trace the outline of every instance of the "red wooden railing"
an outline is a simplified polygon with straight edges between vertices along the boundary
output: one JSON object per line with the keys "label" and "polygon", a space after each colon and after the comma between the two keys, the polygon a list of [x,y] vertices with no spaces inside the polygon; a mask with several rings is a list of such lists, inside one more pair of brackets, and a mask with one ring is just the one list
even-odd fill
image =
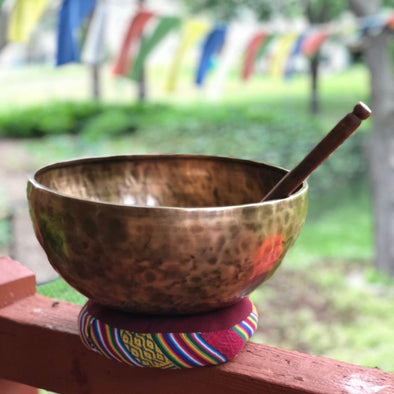
{"label": "red wooden railing", "polygon": [[0,257],[0,394],[32,393],[37,391],[30,386],[43,388],[54,392],[80,394],[123,393],[187,394],[232,393],[376,393],[394,393],[394,374],[324,358],[258,344],[248,343],[240,354],[233,360],[220,366],[171,371],[130,367],[108,359],[85,348],[78,337],[77,320],[80,306],[37,295],[35,289],[35,278],[32,272],[17,262],[5,257]]}

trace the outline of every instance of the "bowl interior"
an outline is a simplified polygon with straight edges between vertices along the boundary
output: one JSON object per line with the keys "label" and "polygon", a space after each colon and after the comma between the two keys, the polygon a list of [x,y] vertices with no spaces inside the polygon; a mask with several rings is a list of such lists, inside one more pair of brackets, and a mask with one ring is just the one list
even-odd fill
{"label": "bowl interior", "polygon": [[285,170],[260,163],[228,158],[192,156],[119,156],[103,158],[78,160],[70,162],[60,163],[46,167],[36,173],[35,180],[44,187],[65,195],[76,198],[116,204],[146,206],[187,207],[214,207],[246,204],[259,202],[262,198],[285,173]]}

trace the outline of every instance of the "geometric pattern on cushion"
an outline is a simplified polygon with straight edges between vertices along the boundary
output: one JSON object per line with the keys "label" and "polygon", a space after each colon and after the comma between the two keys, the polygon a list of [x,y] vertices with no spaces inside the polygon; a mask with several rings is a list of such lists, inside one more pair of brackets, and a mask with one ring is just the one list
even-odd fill
{"label": "geometric pattern on cushion", "polygon": [[[189,368],[221,364],[232,359],[240,352],[257,328],[258,320],[256,309],[249,299],[244,298],[242,307],[235,305],[221,310],[217,313],[209,313],[209,319],[203,314],[195,315],[196,330],[189,330],[193,317],[153,316],[135,316],[118,311],[108,311],[104,306],[88,301],[83,307],[79,315],[79,326],[80,336],[84,344],[89,348],[107,357],[132,366],[171,369]],[[225,321],[239,321],[228,327],[213,331],[202,329],[201,324],[205,320],[213,327],[221,326],[221,322],[214,322],[215,314]],[[114,325],[108,317],[102,320],[92,314],[90,310],[97,311],[96,315],[104,315],[108,313],[114,316],[121,314],[122,327]],[[160,328],[162,320],[167,332],[152,332],[152,328]],[[181,319],[188,319],[187,326],[189,332],[180,332],[180,327],[185,326],[185,322]],[[127,323],[128,318],[139,329],[133,330],[132,324]],[[236,320],[235,311],[240,315]],[[112,318],[115,323],[120,319]],[[147,328],[143,328],[144,322]]]}

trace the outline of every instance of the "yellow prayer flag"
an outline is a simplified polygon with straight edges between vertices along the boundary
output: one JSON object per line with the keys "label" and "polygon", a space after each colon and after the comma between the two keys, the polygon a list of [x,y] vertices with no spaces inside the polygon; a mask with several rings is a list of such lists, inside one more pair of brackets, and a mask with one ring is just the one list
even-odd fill
{"label": "yellow prayer flag", "polygon": [[200,20],[188,20],[183,23],[182,29],[181,38],[170,69],[167,84],[167,91],[174,91],[175,89],[178,76],[182,60],[188,49],[191,47],[208,31],[209,27],[208,23]]}
{"label": "yellow prayer flag", "polygon": [[270,68],[270,73],[275,77],[279,77],[283,75],[288,57],[299,35],[295,33],[288,33],[280,38],[278,43],[272,56]]}
{"label": "yellow prayer flag", "polygon": [[45,9],[48,0],[17,0],[11,13],[8,29],[8,40],[12,42],[25,42],[28,40],[31,33]]}

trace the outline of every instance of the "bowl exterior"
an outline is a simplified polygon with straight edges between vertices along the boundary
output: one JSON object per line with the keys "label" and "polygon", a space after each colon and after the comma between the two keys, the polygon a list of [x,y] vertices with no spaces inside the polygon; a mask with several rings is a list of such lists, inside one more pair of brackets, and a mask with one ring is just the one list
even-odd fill
{"label": "bowl exterior", "polygon": [[286,199],[255,204],[204,209],[169,209],[157,207],[140,207],[98,203],[91,201],[74,199],[45,189],[30,180],[28,184],[28,199],[31,217],[37,238],[45,251],[51,264],[70,285],[92,300],[111,307],[135,313],[162,314],[189,314],[203,312],[230,305],[248,294],[272,275],[299,234],[306,216],[308,196],[306,185],[301,191]]}

